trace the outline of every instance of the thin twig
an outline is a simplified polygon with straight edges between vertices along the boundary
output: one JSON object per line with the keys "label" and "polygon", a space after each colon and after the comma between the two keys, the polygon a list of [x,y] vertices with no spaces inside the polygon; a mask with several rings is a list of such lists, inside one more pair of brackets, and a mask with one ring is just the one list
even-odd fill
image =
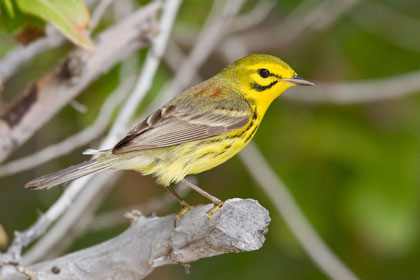
{"label": "thin twig", "polygon": [[279,213],[281,214],[291,230],[302,246],[309,255],[314,263],[332,279],[349,280],[359,279],[331,250],[318,235],[307,220],[285,185],[273,170],[255,145],[252,141],[244,150],[240,152],[240,157],[242,161],[255,181],[259,184],[273,203]]}
{"label": "thin twig", "polygon": [[94,30],[95,28],[99,23],[103,15],[113,0],[101,0],[97,5],[95,9],[92,14],[91,19],[90,26],[91,24],[91,30]]}
{"label": "thin twig", "polygon": [[236,15],[240,10],[244,2],[243,0],[229,0],[224,6],[221,13],[218,12],[219,1],[214,2],[212,9],[202,29],[190,54],[185,60],[180,69],[176,70],[176,75],[169,85],[165,86],[159,98],[155,100],[150,108],[155,108],[167,102],[177,94],[179,94],[190,83],[197,71],[215,48],[227,30],[226,28],[234,19]]}
{"label": "thin twig", "polygon": [[248,53],[248,49],[243,43],[240,37],[235,35],[235,33],[239,33],[243,31],[247,31],[256,26],[266,19],[269,14],[272,10],[275,4],[273,1],[267,0],[260,0],[257,4],[253,9],[245,14],[239,16],[235,18],[230,27],[227,34],[225,34],[225,38],[220,44],[219,48],[222,52],[221,54],[225,56],[225,60],[233,61],[238,59],[242,57]]}
{"label": "thin twig", "polygon": [[49,49],[59,46],[65,42],[65,38],[52,26],[48,25],[45,30],[46,34],[46,37],[37,40],[26,47],[20,46],[15,49],[11,51],[4,57],[0,61],[0,72],[4,81],[6,81],[21,69],[25,65],[31,60],[38,55],[43,52]]}
{"label": "thin twig", "polygon": [[88,110],[86,106],[83,104],[79,102],[75,99],[74,99],[70,101],[69,104],[72,108],[78,112],[83,114],[87,113]]}
{"label": "thin twig", "polygon": [[[413,35],[418,33],[420,25],[420,19],[417,17],[413,17],[399,12],[394,8],[389,7],[377,1],[364,1],[363,5],[348,16],[360,27],[376,36],[377,36],[398,47],[411,51],[420,52],[420,41],[414,39]],[[375,13],[375,17],[371,15]],[[400,31],[404,29],[404,33]]]}
{"label": "thin twig", "polygon": [[76,149],[91,142],[101,134],[107,127],[114,111],[128,95],[130,89],[133,85],[135,77],[136,59],[134,58],[123,63],[120,75],[122,82],[114,92],[110,94],[103,104],[95,121],[90,126],[58,143],[49,146],[28,156],[18,159],[12,161],[0,166],[0,176],[7,176],[30,169],[34,167],[61,156],[67,154]]}
{"label": "thin twig", "polygon": [[[173,73],[176,73],[175,69],[180,69],[186,58],[186,57],[183,52],[183,51],[179,46],[174,40],[169,40],[168,43],[168,48],[166,52],[165,51],[164,59],[165,63],[169,66],[169,68],[173,70]],[[191,81],[191,84],[198,84],[202,80],[193,78]],[[151,110],[156,109],[157,104],[157,102],[155,106],[151,105]],[[159,94],[163,93],[161,91]]]}
{"label": "thin twig", "polygon": [[229,29],[229,33],[235,33],[250,29],[250,28],[254,27],[262,22],[267,19],[268,15],[272,10],[276,3],[272,0],[259,0],[255,6],[252,10],[242,15],[237,16],[231,25]]}
{"label": "thin twig", "polygon": [[86,215],[85,210],[89,207],[96,208],[102,200],[98,199],[98,196],[105,197],[109,192],[121,173],[113,174],[111,172],[107,172],[95,177],[95,182],[90,183],[88,187],[84,188],[81,192],[79,197],[74,204],[70,205],[69,209],[64,214],[56,224],[47,232],[46,232],[38,242],[24,254],[21,264],[25,266],[40,260],[43,256],[61,240],[63,236],[67,235],[80,216]]}

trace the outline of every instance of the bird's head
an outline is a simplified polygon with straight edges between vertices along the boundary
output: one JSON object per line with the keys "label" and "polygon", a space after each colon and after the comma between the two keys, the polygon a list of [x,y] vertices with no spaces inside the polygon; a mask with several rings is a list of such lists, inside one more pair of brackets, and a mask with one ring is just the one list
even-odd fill
{"label": "bird's head", "polygon": [[266,109],[272,102],[276,98],[288,88],[297,85],[313,86],[315,84],[300,77],[297,74],[290,66],[279,58],[274,56],[263,54],[253,54],[236,61],[225,69],[225,75],[234,80],[235,83],[244,97],[252,103],[254,102],[259,104],[258,107]]}

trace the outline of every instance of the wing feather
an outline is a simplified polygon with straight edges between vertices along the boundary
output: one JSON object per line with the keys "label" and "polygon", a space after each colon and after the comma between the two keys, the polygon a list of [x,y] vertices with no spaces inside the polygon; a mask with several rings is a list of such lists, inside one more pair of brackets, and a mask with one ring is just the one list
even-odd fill
{"label": "wing feather", "polygon": [[[186,91],[166,105],[155,112],[134,128],[114,147],[112,153],[117,154],[144,149],[170,146],[208,138],[232,131],[241,128],[248,122],[252,112],[250,106],[246,100],[239,94],[230,90],[222,89],[212,84],[211,80],[203,83],[196,87]],[[209,95],[217,97],[218,98],[209,98]],[[217,96],[213,93],[218,92]],[[197,92],[201,94],[198,97]],[[205,92],[202,92],[204,87]]]}

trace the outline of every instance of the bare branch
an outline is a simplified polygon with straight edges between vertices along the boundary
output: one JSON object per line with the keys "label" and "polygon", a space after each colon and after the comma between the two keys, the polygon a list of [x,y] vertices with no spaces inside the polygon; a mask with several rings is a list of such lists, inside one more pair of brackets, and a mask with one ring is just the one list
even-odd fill
{"label": "bare branch", "polygon": [[[255,51],[265,49],[273,49],[290,45],[294,42],[303,38],[314,32],[326,29],[328,27],[357,4],[360,0],[327,0],[323,1],[315,7],[309,7],[303,12],[299,5],[296,13],[292,12],[283,22],[272,28],[256,29],[252,32],[248,32],[242,35],[241,38],[246,46],[252,51]],[[302,5],[306,4],[304,1]],[[308,6],[312,5],[304,5]]]}
{"label": "bare branch", "polygon": [[52,26],[48,25],[46,29],[46,37],[37,40],[26,47],[20,46],[15,49],[11,51],[4,57],[0,61],[0,72],[4,81],[8,80],[12,76],[25,65],[25,63],[29,61],[38,55],[46,50],[59,46],[65,42],[65,38]]}
{"label": "bare branch", "polygon": [[[131,216],[134,220],[131,226],[119,236],[95,246],[49,261],[27,267],[26,271],[40,280],[57,279],[143,279],[157,267],[170,264],[188,264],[201,258],[209,257],[232,252],[243,252],[257,250],[263,245],[270,220],[269,213],[257,201],[249,199],[232,199],[225,202],[223,208],[215,213],[211,219],[206,219],[206,213],[213,205],[208,205],[195,207],[189,212],[184,215],[174,228],[174,215],[163,217],[146,218],[137,211],[131,212]],[[24,279],[21,274],[16,273],[6,276],[7,280]]]}
{"label": "bare branch", "polygon": [[229,29],[229,33],[234,33],[247,30],[259,24],[264,21],[272,10],[276,3],[272,0],[259,0],[253,9],[245,14],[237,16],[235,20],[232,23]]}
{"label": "bare branch", "polygon": [[162,91],[160,98],[155,101],[150,108],[155,108],[164,103],[168,102],[175,95],[182,91],[191,81],[199,68],[205,61],[217,45],[226,32],[226,28],[234,19],[236,15],[240,10],[244,2],[243,0],[229,0],[223,7],[223,11],[219,14],[218,7],[219,1],[216,1],[213,5],[212,11],[206,20],[201,32],[198,37],[196,42],[188,57],[184,61],[180,69],[177,69],[175,77]]}
{"label": "bare branch", "polygon": [[64,236],[69,232],[72,226],[79,218],[81,216],[85,214],[85,210],[89,207],[98,207],[98,203],[102,201],[100,198],[106,197],[112,186],[117,180],[122,173],[120,172],[114,174],[111,172],[107,172],[95,177],[95,182],[89,185],[89,187],[83,189],[79,198],[74,204],[70,205],[69,209],[55,225],[45,234],[42,237],[37,243],[24,254],[22,265],[27,265],[40,260],[44,255],[47,252],[57,244],[61,239]]}
{"label": "bare branch", "polygon": [[12,161],[0,166],[0,177],[10,175],[30,169],[51,160],[67,154],[76,149],[91,142],[92,141],[105,130],[112,116],[112,114],[118,105],[125,99],[133,85],[136,71],[135,68],[136,59],[124,62],[121,70],[120,77],[123,81],[114,92],[110,94],[103,104],[98,115],[93,124],[79,132],[66,138],[66,139],[58,143],[49,146],[28,156],[18,159]]}
{"label": "bare branch", "polygon": [[[168,44],[168,48],[166,52],[165,51],[164,60],[165,62],[173,72],[175,74],[179,68],[183,65],[184,61],[186,58],[183,51],[179,46],[174,40],[169,40]],[[197,79],[193,77],[191,81],[191,84],[197,84],[201,82],[201,79]],[[156,104],[151,106],[150,107],[151,110],[156,109],[157,105],[157,101]],[[159,94],[164,94],[162,90]]]}
{"label": "bare branch", "polygon": [[103,15],[113,0],[101,0],[97,5],[95,9],[92,14],[91,19],[90,25],[92,26],[92,30],[98,25]]}
{"label": "bare branch", "polygon": [[118,62],[125,58],[139,48],[149,44],[144,39],[150,37],[151,31],[156,30],[155,19],[161,5],[160,2],[153,2],[135,13],[120,23],[108,29],[98,36],[95,52],[91,52],[82,49],[78,49],[70,53],[67,57],[57,68],[29,87],[20,99],[5,112],[0,118],[0,161],[4,160],[12,151],[25,142],[29,137],[58,111],[81,92],[88,85],[101,74],[107,71]]}
{"label": "bare branch", "polygon": [[[413,39],[413,35],[418,33],[420,22],[420,18],[406,15],[377,1],[364,1],[363,5],[358,9],[349,15],[350,18],[363,29],[401,48],[411,51],[420,52],[420,41]],[[372,14],[376,14],[373,18]],[[404,33],[400,31],[404,29]]]}
{"label": "bare branch", "polygon": [[359,279],[331,250],[317,234],[310,224],[306,219],[304,215],[294,200],[291,194],[278,176],[271,168],[268,163],[252,141],[244,150],[240,152],[240,158],[254,179],[262,188],[266,193],[286,222],[291,230],[302,246],[309,255],[314,263],[332,279],[349,280]]}

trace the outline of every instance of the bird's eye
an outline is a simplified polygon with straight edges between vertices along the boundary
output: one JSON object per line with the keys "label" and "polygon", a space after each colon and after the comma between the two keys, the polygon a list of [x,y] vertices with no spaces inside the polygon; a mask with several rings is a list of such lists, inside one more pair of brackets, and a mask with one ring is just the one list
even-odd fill
{"label": "bird's eye", "polygon": [[259,69],[258,71],[259,75],[263,78],[266,78],[270,76],[270,73],[267,69],[263,68],[264,69]]}

